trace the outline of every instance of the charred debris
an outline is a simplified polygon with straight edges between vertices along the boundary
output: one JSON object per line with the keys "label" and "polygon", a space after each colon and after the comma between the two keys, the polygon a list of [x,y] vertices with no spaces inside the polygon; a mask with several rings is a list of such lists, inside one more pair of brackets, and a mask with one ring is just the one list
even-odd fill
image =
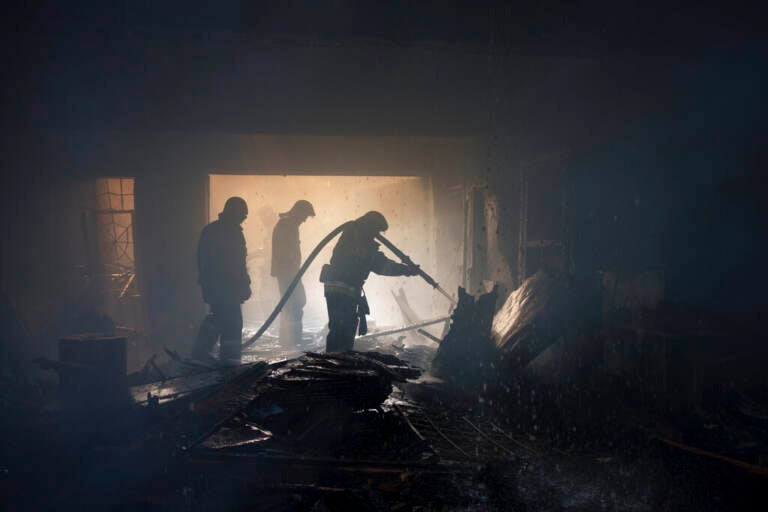
{"label": "charred debris", "polygon": [[[749,336],[748,326],[698,323],[689,330],[680,329],[680,312],[647,312],[633,323],[599,315],[600,300],[579,300],[568,280],[539,271],[504,299],[496,288],[475,296],[459,288],[459,301],[437,342],[414,330],[361,338],[356,351],[332,354],[307,351],[296,358],[231,366],[206,366],[170,351],[150,358],[142,370],[120,379],[105,361],[120,361],[120,337],[89,334],[61,340],[59,361],[40,359],[38,365],[59,372],[60,389],[47,388],[4,374],[3,482],[8,504],[23,508],[31,503],[41,508],[94,507],[98,509],[201,510],[221,509],[276,510],[650,510],[697,507],[714,511],[724,502],[738,509],[752,503],[766,477],[766,404],[760,373],[724,376],[739,353],[735,348],[706,361],[688,359],[690,345]],[[407,321],[419,322],[401,291],[397,297]],[[421,339],[422,343],[403,345],[404,335]],[[663,322],[674,313],[676,331]],[[696,375],[696,380],[678,378],[685,371]],[[82,348],[98,343],[101,353]],[[640,353],[637,344],[654,347]]]}

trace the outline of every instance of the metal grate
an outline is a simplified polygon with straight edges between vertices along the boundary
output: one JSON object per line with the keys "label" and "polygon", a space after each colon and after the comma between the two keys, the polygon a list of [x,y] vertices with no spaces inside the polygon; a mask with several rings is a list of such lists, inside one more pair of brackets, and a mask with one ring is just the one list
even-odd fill
{"label": "metal grate", "polygon": [[498,460],[507,460],[538,452],[528,444],[516,438],[489,419],[485,418],[470,417],[445,410],[428,409],[409,403],[400,403],[395,408],[412,427],[419,436],[423,438],[444,461],[458,462]]}
{"label": "metal grate", "polygon": [[122,298],[129,295],[135,280],[135,249],[133,223],[134,219],[134,178],[103,178],[95,181],[96,208],[94,212],[98,239],[98,253],[107,275],[114,284],[115,294]]}

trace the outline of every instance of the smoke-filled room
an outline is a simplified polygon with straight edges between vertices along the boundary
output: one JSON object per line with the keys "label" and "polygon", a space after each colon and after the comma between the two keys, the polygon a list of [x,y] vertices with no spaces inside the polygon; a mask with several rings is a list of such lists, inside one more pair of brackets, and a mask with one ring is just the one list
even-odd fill
{"label": "smoke-filled room", "polygon": [[765,100],[768,30],[759,6],[631,2],[419,2],[398,0],[81,2],[13,2],[4,9],[0,292],[0,510],[371,512],[752,511],[768,506],[768,352],[763,315],[768,314],[768,219],[763,178],[768,160]]}

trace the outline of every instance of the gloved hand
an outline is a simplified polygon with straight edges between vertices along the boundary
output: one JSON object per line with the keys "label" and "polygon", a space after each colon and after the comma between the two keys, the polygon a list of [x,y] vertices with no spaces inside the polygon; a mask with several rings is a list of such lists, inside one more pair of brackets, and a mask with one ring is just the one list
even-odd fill
{"label": "gloved hand", "polygon": [[410,265],[406,267],[406,270],[404,274],[406,276],[415,276],[419,274],[420,269],[419,265]]}

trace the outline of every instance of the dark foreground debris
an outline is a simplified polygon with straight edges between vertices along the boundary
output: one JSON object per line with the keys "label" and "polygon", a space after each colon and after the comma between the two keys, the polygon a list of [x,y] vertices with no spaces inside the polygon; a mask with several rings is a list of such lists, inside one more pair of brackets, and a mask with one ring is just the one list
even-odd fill
{"label": "dark foreground debris", "polygon": [[[8,412],[3,420],[0,482],[9,509],[190,510],[312,510],[437,511],[749,510],[766,497],[766,402],[752,380],[703,387],[701,406],[672,414],[642,378],[644,366],[615,365],[611,351],[589,348],[617,344],[616,332],[626,333],[627,344],[645,332],[630,327],[583,331],[573,338],[567,320],[541,328],[541,318],[564,318],[547,311],[546,302],[529,318],[540,327],[518,330],[511,338],[532,348],[547,346],[523,368],[501,359],[490,328],[496,299],[493,293],[476,298],[462,292],[449,333],[440,343],[433,373],[428,372],[434,344],[406,346],[388,336],[360,341],[360,346],[377,350],[329,354],[309,352],[295,359],[221,367],[167,353],[168,361],[153,360],[131,377],[125,398],[106,408],[101,401],[51,399],[41,409],[28,399],[20,406],[25,384],[2,388]],[[673,334],[639,338],[648,344],[660,340],[676,351]],[[556,351],[579,350],[565,359],[576,371],[565,372]]]}
{"label": "dark foreground debris", "polygon": [[491,337],[491,330],[497,297],[497,289],[482,295],[476,299],[462,288],[459,288],[459,301],[451,317],[452,322],[449,331],[440,344],[432,364],[432,373],[467,390],[476,390],[483,384],[495,379],[499,361],[499,352]]}

